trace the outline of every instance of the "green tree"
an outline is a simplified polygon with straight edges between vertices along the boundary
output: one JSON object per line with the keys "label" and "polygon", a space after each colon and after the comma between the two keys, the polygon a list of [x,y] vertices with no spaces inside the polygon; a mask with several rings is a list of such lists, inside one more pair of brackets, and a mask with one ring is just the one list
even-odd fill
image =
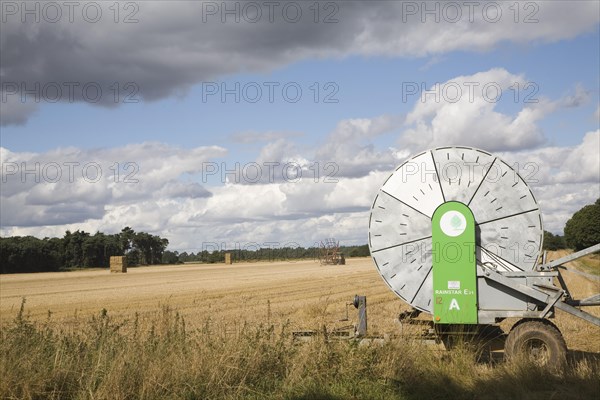
{"label": "green tree", "polygon": [[128,251],[126,255],[126,259],[128,267],[129,266],[136,266],[140,264],[140,254],[139,250],[135,249],[131,249],[133,250]]}
{"label": "green tree", "polygon": [[151,243],[152,245],[151,250],[152,264],[159,264],[163,262],[162,260],[164,252],[168,246],[169,242],[167,238],[162,238],[154,234],[151,239]]}
{"label": "green tree", "polygon": [[366,257],[370,255],[370,251],[369,250],[368,245],[364,244],[366,245],[357,246],[353,248],[350,252],[350,257]]}
{"label": "green tree", "polygon": [[544,235],[543,250],[551,250],[553,251],[567,248],[564,236],[555,235],[548,231],[544,231]]}
{"label": "green tree", "polygon": [[102,267],[104,262],[104,246],[105,244],[104,235],[98,232],[93,236],[91,236],[85,239],[82,247],[83,249],[83,260],[84,258],[83,267]]}
{"label": "green tree", "polygon": [[104,262],[103,266],[109,267],[110,262],[110,256],[116,256],[123,255],[124,251],[122,247],[122,243],[121,239],[120,234],[114,234],[105,236],[104,253]]}
{"label": "green tree", "polygon": [[134,238],[136,234],[134,230],[128,226],[123,228],[119,236],[121,241],[121,247],[124,253],[127,253],[132,247],[133,238]]}
{"label": "green tree", "polygon": [[84,243],[90,235],[86,232],[78,230],[72,233],[67,230],[63,238],[64,248],[63,265],[66,267],[81,267],[85,266]]}
{"label": "green tree", "polygon": [[31,236],[25,237],[16,237],[0,238],[0,273],[33,272],[39,272],[58,271],[62,263],[61,256],[61,246],[57,239],[50,239],[46,238],[42,240]]}
{"label": "green tree", "polygon": [[147,265],[151,263],[151,236],[147,233],[143,232],[139,232],[135,234],[132,242],[133,244],[133,248],[139,252],[139,263],[142,265]]}
{"label": "green tree", "polygon": [[165,251],[162,256],[162,263],[165,264],[177,264],[181,263],[179,256],[177,251],[173,252],[174,251]]}
{"label": "green tree", "polygon": [[566,243],[570,247],[576,250],[580,250],[591,246],[600,243],[600,198],[593,204],[585,206],[575,213],[567,222],[564,230]]}

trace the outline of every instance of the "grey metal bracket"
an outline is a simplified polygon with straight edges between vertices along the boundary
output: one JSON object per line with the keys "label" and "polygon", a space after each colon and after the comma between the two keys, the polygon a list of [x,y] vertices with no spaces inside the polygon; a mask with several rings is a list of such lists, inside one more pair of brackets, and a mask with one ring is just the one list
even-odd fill
{"label": "grey metal bracket", "polygon": [[558,275],[558,271],[546,271],[542,272],[534,271],[508,271],[506,272],[502,272],[502,275],[508,277],[555,277]]}
{"label": "grey metal bracket", "polygon": [[565,292],[566,299],[568,300],[572,299],[572,297],[569,291],[566,283],[560,272],[561,271],[557,269],[557,278],[561,287]]}
{"label": "grey metal bracket", "polygon": [[551,296],[547,293],[522,284],[518,283],[511,279],[499,273],[485,267],[480,264],[478,266],[478,276],[482,276],[492,280],[516,291],[526,295],[545,304],[551,301]]}
{"label": "grey metal bracket", "polygon": [[580,305],[589,306],[600,305],[600,294],[597,294],[586,298],[579,301]]}
{"label": "grey metal bracket", "polygon": [[597,326],[600,326],[600,318],[594,316],[584,311],[578,309],[572,306],[571,306],[564,302],[558,302],[555,307],[573,315],[583,319]]}
{"label": "grey metal bracket", "polygon": [[575,300],[573,299],[565,301],[568,304],[574,306],[595,306],[600,305],[600,294],[598,294],[579,300]]}
{"label": "grey metal bracket", "polygon": [[562,264],[569,262],[587,255],[596,252],[600,251],[600,243],[582,250],[560,258],[544,264],[538,267],[540,270],[547,269],[552,269],[561,265]]}
{"label": "grey metal bracket", "polygon": [[557,288],[558,292],[555,296],[543,291],[515,282],[511,279],[478,263],[478,276],[482,276],[534,299],[546,305],[544,309],[540,314],[546,314],[551,311],[553,306],[572,315],[583,319],[597,326],[600,326],[600,318],[594,316],[586,312],[580,310],[562,301],[557,301],[565,292]]}
{"label": "grey metal bracket", "polygon": [[542,311],[540,314],[541,318],[545,318],[551,311],[552,307],[554,307],[556,303],[560,300],[563,294],[560,290],[552,299]]}

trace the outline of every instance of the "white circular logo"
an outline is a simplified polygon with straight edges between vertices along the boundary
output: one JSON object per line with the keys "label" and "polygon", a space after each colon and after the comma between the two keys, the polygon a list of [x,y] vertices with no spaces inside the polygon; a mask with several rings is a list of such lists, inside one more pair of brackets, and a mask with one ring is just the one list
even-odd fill
{"label": "white circular logo", "polygon": [[466,220],[463,214],[457,211],[451,210],[443,214],[440,220],[440,227],[446,236],[455,237],[461,235],[465,231],[466,227]]}

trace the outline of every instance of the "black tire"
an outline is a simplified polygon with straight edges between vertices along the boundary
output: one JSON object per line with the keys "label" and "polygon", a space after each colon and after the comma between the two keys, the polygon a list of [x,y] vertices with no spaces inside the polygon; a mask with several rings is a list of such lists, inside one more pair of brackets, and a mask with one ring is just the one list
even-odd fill
{"label": "black tire", "polygon": [[556,326],[545,320],[524,320],[515,325],[508,335],[505,344],[505,355],[508,360],[523,358],[539,366],[547,367],[559,370],[563,368],[566,363],[567,347],[562,335]]}

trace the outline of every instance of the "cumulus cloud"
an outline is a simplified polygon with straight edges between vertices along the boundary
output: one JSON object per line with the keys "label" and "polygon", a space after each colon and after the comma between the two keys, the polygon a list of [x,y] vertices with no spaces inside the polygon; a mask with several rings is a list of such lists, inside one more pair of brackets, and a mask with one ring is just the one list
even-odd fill
{"label": "cumulus cloud", "polygon": [[[98,3],[103,17],[94,22],[97,11],[80,6],[75,8],[71,23],[69,9],[63,7],[61,19],[51,22],[56,13],[43,10],[43,2],[30,7],[39,7],[37,23],[31,14],[22,23],[24,3],[13,2],[10,10],[4,9],[0,50],[3,55],[0,63],[3,103],[0,118],[3,125],[24,123],[37,107],[17,105],[23,96],[22,88],[41,94],[45,101],[56,98],[56,86],[62,89],[57,101],[82,102],[114,108],[121,102],[114,100],[115,82],[122,97],[134,91],[139,98],[150,101],[185,94],[194,84],[241,72],[266,72],[301,60],[326,56],[343,57],[354,55],[419,57],[439,55],[458,50],[487,51],[502,42],[525,43],[560,40],[593,30],[599,20],[598,2],[531,2],[535,9],[520,10],[518,17],[511,8],[512,3],[496,3],[502,10],[480,4],[472,8],[459,2],[460,10],[452,10],[442,2],[433,3],[438,15],[426,14],[425,2],[353,1],[321,3],[318,16],[309,6],[313,3],[282,1],[273,12],[259,1],[260,18],[242,2],[128,2],[116,16],[109,3]],[[104,92],[100,98],[84,89],[89,84],[98,85]],[[224,14],[225,7],[239,10],[233,14]],[[302,15],[296,20],[296,7],[301,8]],[[32,101],[29,93],[27,104]]]}
{"label": "cumulus cloud", "polygon": [[506,96],[512,86],[516,84],[521,88],[528,84],[523,76],[513,74],[502,68],[496,68],[468,76],[456,77],[427,89],[416,101],[414,108],[407,116],[405,122],[406,129],[400,139],[400,144],[414,150],[418,150],[448,144],[459,144],[485,148],[490,151],[514,150],[539,146],[545,139],[537,124],[541,118],[555,107],[552,103],[544,99],[536,99],[537,103],[528,104],[514,115],[509,115],[496,110],[502,95]]}
{"label": "cumulus cloud", "polygon": [[543,212],[544,226],[546,230],[556,233],[562,233],[565,223],[573,213],[585,205],[594,203],[596,199],[600,197],[600,156],[598,152],[600,145],[600,131],[587,132],[579,145],[562,147],[550,146],[524,151],[497,153],[505,160],[524,178],[531,188]]}
{"label": "cumulus cloud", "polygon": [[574,213],[586,205],[594,203],[600,196],[599,181],[592,185],[579,183],[573,183],[542,185],[536,185],[531,188],[536,197],[542,211],[543,222],[545,230],[555,233],[562,234],[566,223]]}
{"label": "cumulus cloud", "polygon": [[[197,182],[183,177],[186,171],[194,171],[191,154],[203,153],[207,156],[217,157],[225,150],[216,148],[185,149],[165,147],[159,144],[129,145],[128,150],[135,153],[137,148],[158,149],[168,158],[167,150],[183,160],[181,166],[173,165],[173,175],[160,174],[161,165],[143,175],[143,180],[152,180],[153,175],[168,179],[161,184],[151,183],[134,196],[117,196],[121,189],[117,184],[77,182],[67,185],[40,183],[26,190],[15,190],[12,186],[22,184],[18,181],[2,185],[2,235],[62,236],[67,229],[74,230],[117,232],[125,225],[169,238],[172,249],[199,251],[205,246],[237,247],[255,243],[265,246],[295,242],[301,245],[310,245],[326,237],[336,237],[346,244],[361,244],[366,242],[369,210],[376,192],[394,169],[374,171],[359,177],[339,177],[336,182],[326,182],[321,178],[317,182],[311,177],[295,181],[249,184],[228,183],[204,188]],[[576,147],[545,147],[519,152],[502,152],[498,154],[523,175],[528,175],[528,181],[542,209],[546,229],[559,233],[572,213],[600,196],[597,153],[599,132],[589,132]],[[25,159],[42,159],[48,155],[12,153],[3,148],[2,154],[12,160]],[[575,180],[569,175],[585,169],[590,174]],[[124,153],[124,147],[104,151],[112,155]],[[65,154],[87,154],[85,150],[69,149]],[[537,169],[530,169],[529,163],[537,163]],[[12,189],[6,195],[4,187]]]}
{"label": "cumulus cloud", "polygon": [[[341,177],[359,178],[367,176],[374,171],[389,171],[410,154],[406,151],[402,151],[394,148],[379,149],[371,142],[379,136],[393,133],[401,124],[401,117],[392,115],[383,115],[370,118],[355,118],[341,120],[331,132],[318,144],[301,146],[289,135],[274,135],[270,132],[250,134],[252,138],[274,137],[261,147],[253,165],[245,164],[239,166],[241,179],[233,182],[230,176],[225,176],[228,182],[245,184],[252,183],[283,183],[303,179],[316,181],[323,180],[333,184]],[[260,179],[253,179],[258,168]],[[225,167],[233,170],[234,166]]]}
{"label": "cumulus cloud", "polygon": [[[251,242],[287,240],[303,244],[328,236],[336,236],[344,240],[363,242],[366,226],[366,213],[378,188],[389,172],[374,172],[359,178],[342,178],[332,182],[312,177],[268,183],[246,184],[231,182],[206,188],[193,179],[185,178],[186,173],[195,173],[202,167],[201,161],[223,155],[224,149],[211,147],[207,148],[185,149],[167,146],[159,143],[146,143],[111,149],[84,150],[73,148],[56,150],[41,154],[12,152],[2,148],[3,158],[17,164],[39,162],[41,167],[56,159],[60,166],[66,162],[95,160],[100,166],[109,168],[114,160],[122,160],[125,153],[139,162],[138,183],[128,185],[122,182],[115,182],[112,174],[93,183],[79,176],[71,182],[67,180],[48,182],[42,174],[40,182],[35,182],[35,175],[27,175],[24,181],[19,171],[3,170],[1,223],[3,235],[63,236],[65,230],[76,230],[118,232],[124,226],[163,235],[170,239],[173,248],[200,248],[202,242],[228,241]],[[361,220],[360,226],[350,222]],[[143,169],[145,165],[152,166],[149,170]]]}
{"label": "cumulus cloud", "polygon": [[196,252],[203,249],[212,250],[216,248],[231,249],[254,249],[258,247],[288,247],[318,245],[323,238],[330,237],[335,237],[343,244],[364,244],[367,240],[368,212],[343,212],[309,217],[301,219],[281,219],[258,222],[242,222],[234,224],[216,226],[208,234],[205,227],[192,227],[185,229],[174,230],[169,234],[170,248]]}
{"label": "cumulus cloud", "polygon": [[589,101],[590,97],[590,91],[585,89],[582,85],[578,84],[575,88],[572,94],[565,96],[561,101],[563,107],[578,107],[585,104]]}
{"label": "cumulus cloud", "polygon": [[216,146],[184,149],[159,143],[141,143],[115,148],[93,149],[61,148],[44,153],[16,153],[2,147],[0,151],[2,160],[1,221],[3,227],[11,226],[60,225],[71,223],[81,223],[91,219],[102,219],[109,207],[121,204],[127,205],[148,199],[179,198],[203,198],[211,196],[210,192],[197,182],[185,180],[185,176],[200,173],[207,161],[226,155],[225,149]]}
{"label": "cumulus cloud", "polygon": [[540,186],[574,184],[600,184],[600,158],[599,154],[600,144],[600,130],[585,133],[581,143],[575,146],[567,146],[563,147],[551,146],[522,151],[497,153],[518,169],[519,173],[533,186]]}
{"label": "cumulus cloud", "polygon": [[372,118],[365,118],[349,119],[340,121],[321,147],[316,150],[314,158],[323,162],[334,162],[337,168],[339,176],[354,177],[364,176],[375,170],[389,170],[398,164],[402,155],[392,148],[378,150],[372,142],[378,136],[389,133],[400,126],[400,118],[396,116],[383,115]]}
{"label": "cumulus cloud", "polygon": [[600,129],[593,132],[589,132],[585,135],[581,144],[572,149],[562,164],[560,172],[555,175],[554,181],[558,183],[600,183],[600,158],[599,154],[600,144]]}

